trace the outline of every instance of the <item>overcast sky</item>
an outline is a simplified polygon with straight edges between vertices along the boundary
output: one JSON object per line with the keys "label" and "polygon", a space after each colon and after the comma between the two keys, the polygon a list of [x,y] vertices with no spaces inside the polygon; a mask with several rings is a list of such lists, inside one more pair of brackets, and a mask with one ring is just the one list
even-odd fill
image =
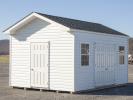
{"label": "overcast sky", "polygon": [[133,37],[133,0],[1,0],[0,5],[0,29],[0,39],[4,39],[9,37],[3,33],[2,32],[2,31],[10,26],[14,23],[22,18],[28,14],[32,12],[39,12],[47,14],[60,16],[77,19],[84,20],[86,21],[100,23],[110,27],[124,33],[129,35]]}

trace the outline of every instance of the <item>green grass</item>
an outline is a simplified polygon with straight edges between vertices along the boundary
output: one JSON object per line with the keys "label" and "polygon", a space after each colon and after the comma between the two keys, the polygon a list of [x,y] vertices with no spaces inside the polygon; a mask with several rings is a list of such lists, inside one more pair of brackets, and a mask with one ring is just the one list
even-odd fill
{"label": "green grass", "polygon": [[0,63],[9,63],[9,55],[0,55]]}

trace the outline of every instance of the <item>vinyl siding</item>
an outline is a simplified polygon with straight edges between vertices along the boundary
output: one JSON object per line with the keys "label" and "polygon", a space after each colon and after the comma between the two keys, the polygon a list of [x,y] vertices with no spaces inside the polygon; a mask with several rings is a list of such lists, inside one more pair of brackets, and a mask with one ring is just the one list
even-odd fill
{"label": "vinyl siding", "polygon": [[[75,82],[74,80],[75,91],[79,91],[84,90],[95,88],[94,71],[95,71],[94,66],[95,68],[94,53],[94,43],[100,43],[111,44],[115,44],[116,48],[116,53],[117,57],[118,57],[119,57],[119,52],[118,46],[125,46],[125,64],[123,65],[119,65],[119,59],[120,58],[117,58],[117,64],[115,66],[115,84],[120,84],[127,83],[128,81],[128,58],[127,60],[128,52],[128,39],[127,37],[123,37],[115,35],[109,35],[93,32],[79,31],[77,31],[73,34],[75,34],[75,71],[74,69]],[[89,52],[90,57],[89,66],[81,66],[81,60],[80,53],[81,55],[80,48],[81,43],[88,43],[90,45]]]}
{"label": "vinyl siding", "polygon": [[[117,63],[115,67],[115,82],[116,84],[120,84],[127,83],[128,79],[128,61],[127,63],[128,57],[127,59],[128,51],[128,39],[125,37],[123,37],[115,35],[107,35],[95,32],[79,31],[80,30],[68,32],[66,31],[64,26],[61,25],[54,22],[50,24],[50,23],[44,21],[36,18],[26,25],[15,31],[16,35],[11,35],[10,41],[10,51],[11,55],[10,68],[10,85],[12,86],[25,87],[30,87],[30,43],[35,42],[48,42],[50,43],[49,58],[50,56],[49,65],[49,88],[52,90],[73,91],[78,91],[82,90],[91,89],[95,87],[94,72],[94,63],[95,65],[94,58],[94,43],[102,43],[115,44],[116,48],[116,54],[119,58],[118,53],[118,46],[125,46],[125,50],[126,50],[125,54],[126,58],[125,61],[126,61],[125,65],[119,65],[117,57]],[[82,43],[88,43],[90,47],[89,53],[90,57],[89,66],[85,66],[83,67],[79,65],[81,65],[80,50],[80,44]]]}
{"label": "vinyl siding", "polygon": [[50,78],[49,76],[50,85],[50,89],[55,90],[73,91],[74,89],[74,38],[73,34],[69,33],[66,31],[64,31],[64,27],[63,26],[53,22],[52,24],[46,22],[36,18],[32,21],[20,29],[19,28],[16,32],[16,35],[12,35],[12,40],[11,38],[12,43],[11,45],[12,49],[11,56],[11,85],[13,86],[26,87],[30,87],[30,43],[35,42],[49,42],[50,44],[50,65],[49,72]]}

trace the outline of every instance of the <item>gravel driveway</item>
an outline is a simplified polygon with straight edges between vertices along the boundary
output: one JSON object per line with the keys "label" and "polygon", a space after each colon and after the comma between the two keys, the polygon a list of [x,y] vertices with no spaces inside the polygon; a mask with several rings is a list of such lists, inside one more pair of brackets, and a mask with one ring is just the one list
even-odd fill
{"label": "gravel driveway", "polygon": [[29,90],[17,89],[13,89],[9,87],[8,86],[8,64],[0,64],[0,100],[133,100],[133,65],[129,65],[129,83],[126,85],[128,86],[120,87],[113,88],[101,90],[93,92],[78,94],[61,93],[50,92],[46,91],[41,92],[36,90]]}

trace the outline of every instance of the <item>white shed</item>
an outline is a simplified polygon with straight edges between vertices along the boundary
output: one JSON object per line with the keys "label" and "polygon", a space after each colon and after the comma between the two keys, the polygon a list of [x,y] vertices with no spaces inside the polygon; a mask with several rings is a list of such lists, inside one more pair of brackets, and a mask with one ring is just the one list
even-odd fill
{"label": "white shed", "polygon": [[101,24],[83,21],[77,20],[61,17],[44,14],[35,12],[30,14],[15,24],[4,31],[6,33],[10,35],[10,70],[9,85],[15,87],[35,88],[42,89],[54,90],[75,92],[84,90],[93,89],[101,87],[124,84],[128,82],[128,42],[129,36],[107,27]]}

